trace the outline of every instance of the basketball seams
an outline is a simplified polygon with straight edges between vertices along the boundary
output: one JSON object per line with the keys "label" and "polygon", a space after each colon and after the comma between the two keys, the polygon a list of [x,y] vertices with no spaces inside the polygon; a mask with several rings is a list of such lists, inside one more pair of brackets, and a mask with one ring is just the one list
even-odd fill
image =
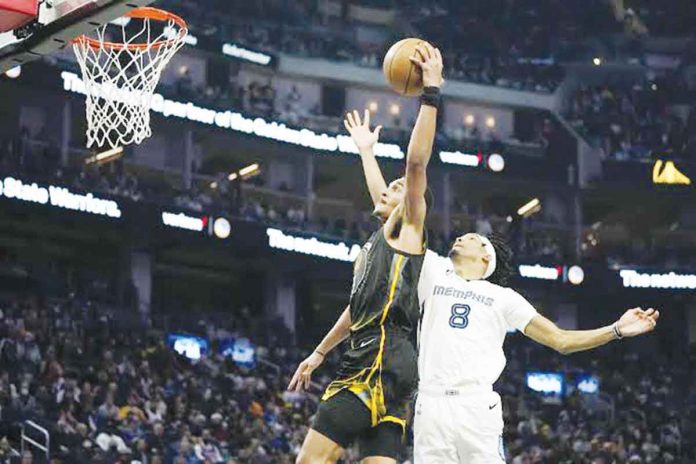
{"label": "basketball seams", "polygon": [[[409,95],[408,91],[411,77],[412,75],[413,70],[415,66],[412,62],[409,61],[409,69],[407,77],[404,88],[404,95]],[[420,40],[416,46],[416,47],[422,44],[424,42]],[[413,50],[415,51],[414,55],[419,52],[417,50]]]}
{"label": "basketball seams", "polygon": [[[418,56],[418,52],[415,48],[427,42],[425,40],[416,38],[403,39],[392,46],[385,57],[383,63],[383,72],[388,82],[394,91],[400,95],[409,96],[418,95],[420,90],[418,83],[413,81],[418,77],[418,69],[413,70],[415,66],[411,61],[412,57]],[[410,54],[405,53],[403,49],[405,45],[407,50]],[[410,89],[412,83],[416,88]],[[404,63],[404,59],[409,61]],[[408,65],[408,70],[405,69]]]}

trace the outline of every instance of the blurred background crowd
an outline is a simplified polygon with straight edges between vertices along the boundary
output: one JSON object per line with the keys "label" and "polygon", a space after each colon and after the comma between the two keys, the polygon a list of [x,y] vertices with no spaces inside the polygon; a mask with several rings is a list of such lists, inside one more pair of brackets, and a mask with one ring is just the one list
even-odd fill
{"label": "blurred background crowd", "polygon": [[[306,353],[305,349],[287,344],[290,336],[278,328],[259,330],[251,320],[257,308],[228,308],[223,317],[211,315],[198,318],[183,314],[143,321],[127,317],[99,299],[109,291],[91,289],[93,300],[72,292],[59,298],[39,294],[3,295],[0,331],[0,427],[2,462],[9,462],[8,438],[16,439],[23,420],[31,420],[49,429],[56,462],[87,463],[241,463],[264,464],[293,462],[316,406],[318,388],[307,394],[290,392],[285,389],[294,368]],[[680,360],[661,353],[641,356],[619,343],[587,355],[563,357],[512,334],[506,345],[508,368],[496,387],[504,399],[508,458],[510,463],[685,463],[694,458],[696,403],[695,353]],[[571,388],[562,396],[545,396],[527,389],[524,375],[531,370],[562,372],[569,377],[576,372],[588,372],[599,377],[602,395],[589,395]],[[165,343],[165,333],[181,329],[212,340],[211,353],[196,361],[187,360]],[[230,337],[249,337],[256,346],[256,364],[252,367],[241,365],[217,352],[218,342]],[[337,357],[334,353],[320,371],[317,387],[324,385],[336,366]],[[355,455],[351,451],[343,462],[353,462]],[[27,451],[21,462],[34,462]],[[401,462],[411,462],[407,453]]]}
{"label": "blurred background crowd", "polygon": [[[68,49],[0,78],[0,408],[0,463],[44,463],[42,450],[22,442],[22,429],[33,440],[43,440],[27,420],[49,432],[52,463],[293,464],[322,390],[336,368],[340,349],[328,356],[308,394],[285,391],[290,375],[344,308],[351,267],[340,258],[269,245],[268,228],[325,244],[361,245],[376,229],[358,157],[344,150],[312,149],[302,136],[339,140],[346,110],[369,110],[373,124],[384,125],[380,140],[405,152],[418,108],[416,99],[401,98],[385,87],[380,69],[385,50],[402,37],[423,37],[443,50],[446,83],[428,179],[435,198],[427,222],[429,248],[446,255],[453,238],[467,231],[506,236],[516,253],[516,264],[532,267],[532,275],[516,275],[512,283],[543,313],[565,327],[588,327],[613,321],[625,305],[652,304],[664,309],[659,330],[641,342],[617,342],[594,352],[564,357],[511,333],[504,348],[509,365],[495,388],[503,395],[507,462],[514,464],[690,464],[696,462],[696,317],[692,288],[670,287],[677,275],[696,283],[696,211],[693,188],[696,174],[696,3],[692,0],[403,0],[205,0],[160,0],[153,5],[184,16],[197,43],[185,46],[166,68],[157,91],[173,101],[237,114],[277,132],[264,134],[153,113],[153,136],[141,145],[128,146],[108,162],[93,162],[99,151],[84,149],[84,100],[68,93],[62,72],[80,73]],[[118,201],[124,215],[118,221],[16,199],[2,189],[8,176],[41,186],[54,185]],[[566,386],[561,393],[544,394],[529,388],[528,373],[560,373]],[[224,54],[223,43],[268,55],[266,65]],[[196,356],[176,347],[171,334],[182,334],[209,343]],[[379,158],[387,182],[403,174],[403,159]],[[598,392],[581,391],[574,382],[579,374],[598,379]],[[253,356],[242,359],[227,350],[231,340],[241,340]],[[574,264],[585,270],[583,285],[570,284],[566,270]],[[205,224],[224,217],[230,226],[226,240]],[[629,285],[619,274],[625,269],[643,272],[640,285]],[[163,211],[179,215],[184,223],[168,229],[161,223]],[[400,464],[411,464],[410,431]],[[352,448],[340,464],[358,462]]]}

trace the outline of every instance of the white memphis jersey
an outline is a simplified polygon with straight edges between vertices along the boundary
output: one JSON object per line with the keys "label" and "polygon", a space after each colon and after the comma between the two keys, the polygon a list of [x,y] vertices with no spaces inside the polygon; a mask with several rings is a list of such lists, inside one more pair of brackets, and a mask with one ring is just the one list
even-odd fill
{"label": "white memphis jersey", "polygon": [[523,297],[512,289],[499,286],[484,280],[467,281],[456,274],[449,259],[428,251],[425,258],[418,287],[419,299],[423,313],[419,333],[419,350],[418,367],[421,387],[442,387],[457,388],[472,384],[491,385],[498,379],[506,364],[503,345],[508,329],[513,328],[522,331],[537,313],[533,306]]}

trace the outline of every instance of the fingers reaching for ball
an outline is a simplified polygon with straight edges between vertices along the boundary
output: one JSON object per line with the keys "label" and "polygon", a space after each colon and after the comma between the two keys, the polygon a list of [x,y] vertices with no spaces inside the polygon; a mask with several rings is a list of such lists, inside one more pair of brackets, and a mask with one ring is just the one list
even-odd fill
{"label": "fingers reaching for ball", "polygon": [[422,42],[416,49],[416,53],[410,57],[411,62],[420,68],[422,72],[424,86],[432,86],[439,87],[445,82],[442,76],[443,66],[441,51],[426,42]]}

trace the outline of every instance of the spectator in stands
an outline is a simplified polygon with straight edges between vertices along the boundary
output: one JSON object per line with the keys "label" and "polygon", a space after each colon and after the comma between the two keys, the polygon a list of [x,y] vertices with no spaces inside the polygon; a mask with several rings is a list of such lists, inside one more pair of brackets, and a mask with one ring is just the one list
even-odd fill
{"label": "spectator in stands", "polygon": [[283,107],[283,114],[281,114],[281,118],[286,120],[292,124],[296,125],[299,124],[300,119],[304,114],[301,104],[302,96],[297,88],[297,86],[293,85],[291,91],[286,95]]}
{"label": "spectator in stands", "polygon": [[488,236],[493,233],[493,229],[491,224],[489,220],[483,215],[479,215],[476,219],[475,227],[476,233],[484,236]]}

